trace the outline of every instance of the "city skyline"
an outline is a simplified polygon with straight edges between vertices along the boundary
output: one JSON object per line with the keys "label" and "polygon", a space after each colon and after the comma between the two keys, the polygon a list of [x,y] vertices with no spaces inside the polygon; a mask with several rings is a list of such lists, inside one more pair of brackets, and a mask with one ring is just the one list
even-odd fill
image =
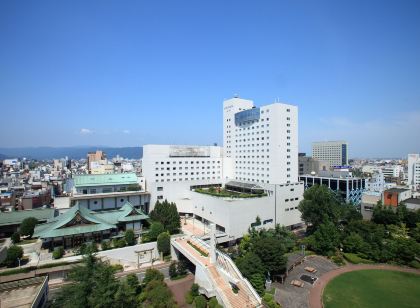
{"label": "city skyline", "polygon": [[420,63],[418,55],[420,51],[420,5],[415,1],[401,3],[379,2],[338,4],[334,2],[270,2],[263,6],[244,2],[201,4],[191,2],[185,7],[174,4],[125,2],[124,6],[117,2],[27,3],[4,2],[0,3],[0,36],[7,47],[0,49],[0,103],[4,112],[0,126],[1,147],[101,145],[112,146],[141,146],[145,144],[222,144],[222,101],[236,94],[261,106],[278,101],[299,106],[299,151],[309,153],[313,141],[346,140],[349,145],[349,157],[402,157],[419,151],[420,111]]}

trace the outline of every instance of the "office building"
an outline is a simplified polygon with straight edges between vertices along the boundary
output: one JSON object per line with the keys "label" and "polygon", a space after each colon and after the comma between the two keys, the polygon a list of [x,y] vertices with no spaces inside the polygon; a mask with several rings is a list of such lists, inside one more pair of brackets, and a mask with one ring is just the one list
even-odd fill
{"label": "office building", "polygon": [[298,158],[299,170],[299,175],[308,174],[317,174],[321,171],[326,171],[330,170],[330,166],[329,162],[325,161],[321,161],[317,159],[307,156],[303,153],[300,153]]}
{"label": "office building", "polygon": [[298,107],[280,103],[275,103],[259,107],[254,106],[252,101],[235,97],[224,101],[223,108],[223,143],[226,162],[225,171],[225,177],[237,180],[249,182],[279,184],[297,182],[298,178]]}
{"label": "office building", "polygon": [[303,175],[299,176],[300,181],[304,181],[305,189],[317,184],[318,185],[325,185],[334,191],[340,194],[343,199],[348,203],[351,203],[358,206],[361,202],[362,194],[366,188],[366,179],[351,176],[349,172],[347,177],[342,175],[341,176],[340,172],[322,172],[318,175]]}
{"label": "office building", "polygon": [[343,141],[326,141],[324,142],[314,142],[312,145],[312,157],[324,161],[328,161],[332,167],[339,166],[344,166],[348,165],[348,146],[347,142]]}
{"label": "office building", "polygon": [[409,187],[413,190],[419,190],[420,188],[420,155],[418,154],[409,154],[408,157],[408,183]]}

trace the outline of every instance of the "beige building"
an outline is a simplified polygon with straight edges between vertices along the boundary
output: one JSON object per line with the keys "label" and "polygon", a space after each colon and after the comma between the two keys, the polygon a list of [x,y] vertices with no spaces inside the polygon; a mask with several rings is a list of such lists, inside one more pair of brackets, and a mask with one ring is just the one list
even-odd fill
{"label": "beige building", "polygon": [[314,172],[317,174],[321,171],[329,171],[331,167],[329,162],[327,161],[323,161],[307,156],[303,153],[300,153],[298,158],[299,168],[299,175],[310,174]]}

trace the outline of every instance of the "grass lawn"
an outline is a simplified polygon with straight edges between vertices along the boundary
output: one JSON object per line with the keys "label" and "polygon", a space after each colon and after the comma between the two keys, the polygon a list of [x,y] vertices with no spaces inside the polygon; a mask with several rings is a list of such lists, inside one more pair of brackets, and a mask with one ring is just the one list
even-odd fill
{"label": "grass lawn", "polygon": [[357,307],[376,308],[396,307],[400,308],[411,307],[419,307],[420,299],[420,275],[395,271],[377,270],[362,270],[342,274],[330,281],[324,290],[323,297],[324,308],[352,308]]}

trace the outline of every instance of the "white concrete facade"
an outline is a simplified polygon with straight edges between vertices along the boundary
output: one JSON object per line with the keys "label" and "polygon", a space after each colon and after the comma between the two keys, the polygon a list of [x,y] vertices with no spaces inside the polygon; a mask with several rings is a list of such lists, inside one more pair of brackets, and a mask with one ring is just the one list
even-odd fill
{"label": "white concrete facade", "polygon": [[153,182],[179,182],[221,180],[223,176],[223,151],[221,147],[215,146],[198,146],[176,145],[145,145],[143,148],[143,157],[142,161],[143,171],[143,175],[149,184]]}
{"label": "white concrete facade", "polygon": [[257,108],[252,101],[235,97],[224,101],[223,108],[223,133],[224,151],[226,159],[226,170],[231,163],[230,172],[226,171],[226,176],[232,179],[249,182],[279,184],[296,182],[298,178],[298,110],[297,106],[279,103],[275,103]]}
{"label": "white concrete facade", "polygon": [[328,161],[332,167],[335,166],[341,166],[348,165],[348,146],[347,142],[343,141],[327,141],[323,142],[312,142],[312,157],[321,160]]}
{"label": "white concrete facade", "polygon": [[408,157],[408,183],[409,187],[413,190],[418,190],[420,187],[420,155],[418,154],[409,154]]}
{"label": "white concrete facade", "polygon": [[158,199],[165,199],[171,202],[175,202],[179,212],[183,214],[187,213],[191,217],[201,218],[207,223],[215,223],[218,231],[222,231],[235,238],[241,238],[247,231],[251,224],[255,222],[257,215],[261,220],[261,227],[267,228],[271,228],[278,224],[286,226],[291,226],[301,224],[301,213],[297,208],[303,197],[304,186],[302,182],[288,183],[275,185],[269,184],[260,184],[268,194],[264,197],[248,198],[224,198],[212,196],[196,192],[191,187],[197,185],[218,184],[200,181],[194,182],[177,182],[151,183],[149,189],[151,196],[151,206],[157,199],[157,195],[162,197]]}

